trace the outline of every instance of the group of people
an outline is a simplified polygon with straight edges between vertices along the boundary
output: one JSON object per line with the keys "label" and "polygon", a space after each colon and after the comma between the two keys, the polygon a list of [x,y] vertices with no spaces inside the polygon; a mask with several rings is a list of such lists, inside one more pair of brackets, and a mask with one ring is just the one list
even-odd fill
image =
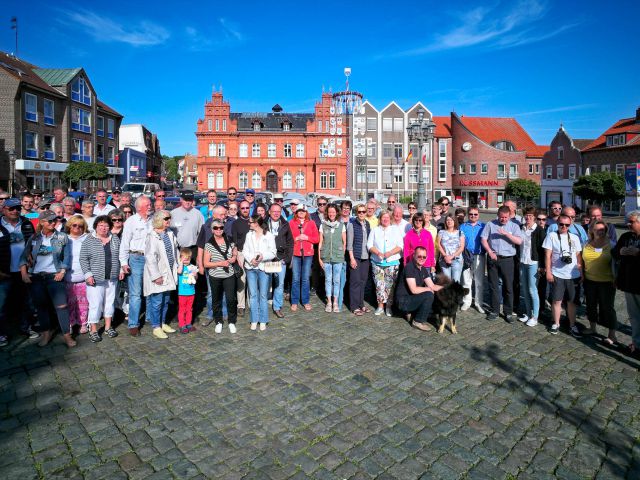
{"label": "group of people", "polygon": [[[0,345],[8,342],[7,318],[12,306],[21,319],[20,331],[44,346],[52,339],[51,317],[56,316],[67,346],[74,346],[73,326],[95,342],[119,335],[112,323],[116,308],[123,311],[130,336],[139,336],[143,303],[146,322],[160,340],[177,331],[166,322],[169,308],[177,309],[178,330],[185,334],[194,330],[193,317],[202,308],[200,326],[215,323],[215,333],[222,333],[225,320],[230,333],[235,333],[237,320],[248,312],[249,329],[266,331],[271,315],[284,319],[287,299],[291,311],[312,310],[311,297],[315,292],[324,302],[326,312],[340,313],[346,305],[354,316],[403,314],[419,330],[429,330],[428,319],[435,294],[442,286],[434,283],[436,271],[469,289],[460,309],[475,308],[493,321],[502,313],[508,322],[518,320],[535,327],[543,307],[550,301],[553,335],[559,331],[561,308],[565,307],[572,336],[583,336],[575,322],[575,308],[584,294],[591,333],[601,324],[609,330],[605,341],[614,343],[617,323],[613,301],[617,287],[625,292],[633,329],[633,349],[640,344],[640,292],[630,277],[640,253],[638,212],[629,214],[630,231],[618,239],[614,227],[602,221],[602,209],[591,206],[588,223],[576,224],[574,209],[552,202],[548,212],[531,207],[518,217],[515,202],[507,201],[498,211],[497,218],[486,224],[480,221],[478,207],[452,209],[446,196],[421,213],[414,202],[408,203],[409,221],[393,194],[384,208],[374,199],[354,205],[349,199],[336,204],[321,196],[317,198],[317,211],[310,214],[305,204],[293,198],[287,211],[280,193],[269,206],[255,202],[255,192],[248,188],[239,202],[237,188],[228,188],[225,201],[218,201],[216,190],[207,191],[207,203],[197,209],[193,192],[182,192],[179,207],[166,211],[163,191],[155,192],[154,199],[140,195],[134,203],[121,192],[96,191],[96,204],[87,199],[79,206],[62,186],[54,190],[54,201],[42,205],[28,192],[18,202],[0,191]],[[483,301],[486,282],[491,293],[488,308]],[[375,296],[374,309],[369,309],[366,295]],[[97,326],[104,319],[103,334]],[[9,303],[8,298],[23,300]]]}

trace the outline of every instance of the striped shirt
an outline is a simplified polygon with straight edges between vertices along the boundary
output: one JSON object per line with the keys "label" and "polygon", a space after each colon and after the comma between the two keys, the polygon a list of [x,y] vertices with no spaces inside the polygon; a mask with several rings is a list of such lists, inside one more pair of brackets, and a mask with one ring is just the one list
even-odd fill
{"label": "striped shirt", "polygon": [[[231,257],[234,246],[233,242],[229,242],[227,251],[227,245],[218,245],[222,253],[222,255],[215,246],[211,243],[215,241],[212,237],[211,241],[207,242],[205,246],[205,251],[210,253],[210,262],[220,262],[226,260]],[[227,267],[217,267],[209,268],[208,272],[211,277],[224,279],[234,275],[233,266]]]}

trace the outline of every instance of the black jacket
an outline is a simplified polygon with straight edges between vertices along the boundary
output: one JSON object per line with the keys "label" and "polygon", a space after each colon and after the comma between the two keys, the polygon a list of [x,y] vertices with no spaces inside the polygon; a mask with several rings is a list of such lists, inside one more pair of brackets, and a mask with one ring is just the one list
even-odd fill
{"label": "black jacket", "polygon": [[232,234],[232,240],[239,252],[243,249],[247,233],[248,233],[250,229],[249,224],[249,218],[245,219],[238,217],[233,223],[231,228]]}
{"label": "black jacket", "polygon": [[[545,252],[542,245],[546,236],[546,230],[536,225],[536,228],[533,232],[531,236],[531,260],[541,262],[540,268],[544,267],[545,256]],[[524,231],[525,227],[523,224],[522,230]]]}
{"label": "black jacket", "polygon": [[[10,246],[11,244],[9,231],[0,223],[0,232],[3,234],[0,237],[0,272],[8,274],[10,272],[11,254],[11,250]],[[30,220],[23,216],[20,216],[21,226],[21,232],[26,246],[27,241],[35,234],[35,229]]]}
{"label": "black jacket", "polygon": [[620,250],[625,247],[633,247],[640,248],[640,237],[629,231],[623,234],[619,239],[612,251],[613,258],[618,262],[618,269],[616,279],[616,285],[619,290],[637,295],[640,294],[640,283],[638,280],[638,273],[640,270],[640,255],[631,256],[627,255],[624,256],[620,255]]}
{"label": "black jacket", "polygon": [[[294,242],[289,223],[281,216],[278,223],[278,233],[275,237],[276,251],[277,249],[276,258],[279,260],[284,260],[285,264],[289,265],[292,259]],[[271,219],[268,220],[269,229],[270,231],[270,225]]]}

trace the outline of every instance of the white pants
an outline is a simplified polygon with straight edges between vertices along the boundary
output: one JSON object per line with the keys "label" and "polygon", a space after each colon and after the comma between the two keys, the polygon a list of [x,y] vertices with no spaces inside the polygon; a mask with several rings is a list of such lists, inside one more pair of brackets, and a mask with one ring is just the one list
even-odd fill
{"label": "white pants", "polygon": [[[481,254],[477,255],[472,255],[472,262],[470,267],[462,272],[462,286],[469,289],[469,293],[463,298],[463,306],[470,307],[472,303],[472,297],[475,298],[476,306],[482,307],[484,295],[484,287],[486,258],[486,254]],[[475,283],[475,292],[472,291],[472,283]]]}
{"label": "white pants", "polygon": [[86,293],[89,305],[88,324],[97,324],[102,316],[109,318],[113,317],[115,306],[115,298],[117,287],[117,280],[106,280],[104,281],[96,282],[94,287],[87,285],[86,289]]}

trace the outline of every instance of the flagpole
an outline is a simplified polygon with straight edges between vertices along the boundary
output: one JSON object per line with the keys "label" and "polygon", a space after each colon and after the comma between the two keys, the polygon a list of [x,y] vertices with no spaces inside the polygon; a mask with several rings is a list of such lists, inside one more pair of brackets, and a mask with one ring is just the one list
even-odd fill
{"label": "flagpole", "polygon": [[15,56],[18,57],[18,22],[17,17],[13,17],[11,18],[11,22],[12,24],[11,29],[15,30]]}

